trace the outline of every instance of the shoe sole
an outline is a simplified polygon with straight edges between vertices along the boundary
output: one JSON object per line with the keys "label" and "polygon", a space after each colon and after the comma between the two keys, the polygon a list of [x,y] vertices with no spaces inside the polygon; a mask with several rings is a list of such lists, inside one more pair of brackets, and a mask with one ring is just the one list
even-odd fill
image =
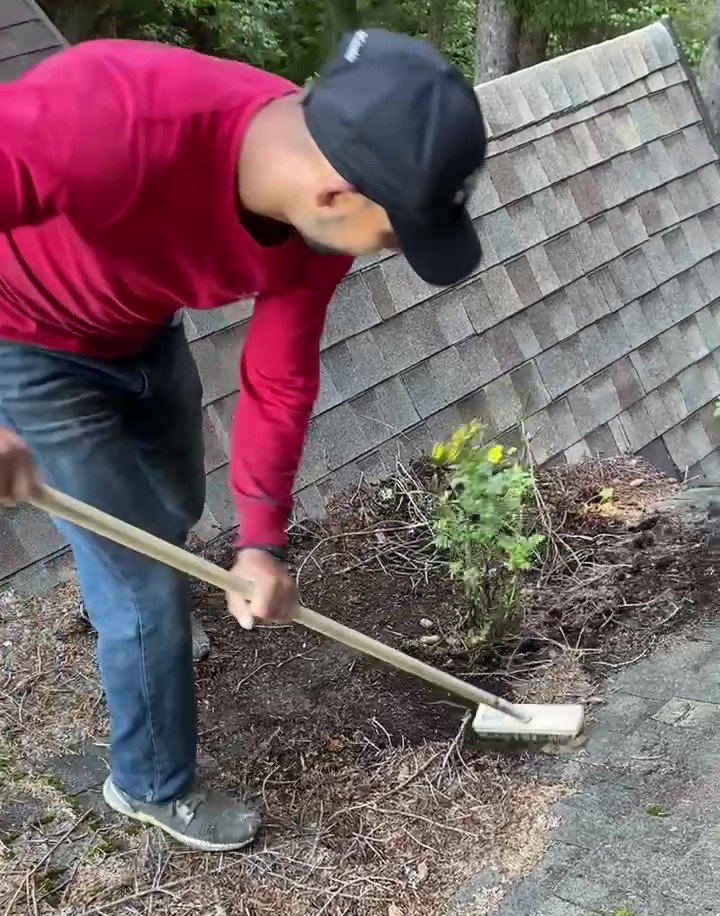
{"label": "shoe sole", "polygon": [[207,842],[189,837],[175,830],[148,814],[133,810],[117,792],[109,778],[103,786],[103,796],[106,803],[110,808],[119,814],[137,821],[154,827],[164,832],[183,845],[201,852],[221,852],[236,851],[246,847],[252,843],[255,838],[254,835],[247,840],[241,843],[220,844]]}

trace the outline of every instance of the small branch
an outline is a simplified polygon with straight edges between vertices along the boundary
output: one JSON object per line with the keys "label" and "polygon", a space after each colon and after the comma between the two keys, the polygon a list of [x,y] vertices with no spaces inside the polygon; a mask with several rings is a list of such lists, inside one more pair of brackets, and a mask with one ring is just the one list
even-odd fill
{"label": "small branch", "polygon": [[472,717],[472,713],[468,710],[463,717],[461,724],[455,737],[450,745],[441,765],[437,781],[438,785],[441,777],[450,759],[462,741],[468,723]]}

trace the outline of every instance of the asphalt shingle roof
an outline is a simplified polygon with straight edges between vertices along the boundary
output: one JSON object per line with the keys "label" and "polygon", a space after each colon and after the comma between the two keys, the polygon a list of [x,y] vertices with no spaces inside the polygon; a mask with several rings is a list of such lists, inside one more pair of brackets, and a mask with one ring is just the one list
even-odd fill
{"label": "asphalt shingle roof", "polygon": [[[537,461],[575,460],[589,453],[640,452],[665,467],[712,471],[720,429],[711,414],[720,388],[720,171],[695,90],[669,30],[660,22],[642,30],[492,82],[478,89],[490,130],[489,161],[470,206],[486,253],[479,272],[458,288],[439,292],[418,280],[401,257],[380,258],[360,265],[332,307],[322,355],[324,380],[298,485],[299,508],[316,513],[325,497],[367,473],[389,470],[397,453],[415,455],[464,420],[480,414],[495,434],[511,441],[523,420]],[[224,467],[208,467],[211,477],[225,474]]]}
{"label": "asphalt shingle roof", "polygon": [[13,80],[42,59],[55,52],[65,45],[63,38],[33,0],[0,0],[0,83]]}
{"label": "asphalt shingle roof", "polygon": [[[456,289],[438,290],[421,282],[399,255],[363,259],[339,289],[330,308],[322,349],[322,383],[298,480],[299,513],[318,514],[329,496],[359,479],[378,477],[394,466],[396,455],[417,456],[463,421],[479,415],[502,441],[513,442],[523,420],[537,462],[576,460],[588,454],[634,451],[662,467],[717,472],[720,429],[712,414],[720,384],[720,169],[695,90],[670,32],[662,23],[486,84],[478,90],[490,131],[489,160],[470,205],[486,256],[477,273]],[[237,363],[252,307],[245,301],[211,313],[187,312],[186,325],[205,386],[208,502],[198,533],[207,538],[235,524],[226,482],[229,432],[237,390]],[[45,27],[27,0],[5,0],[0,6],[0,54],[15,49],[9,63],[48,52],[40,36]],[[21,514],[1,536],[0,577],[47,554],[50,546]]]}

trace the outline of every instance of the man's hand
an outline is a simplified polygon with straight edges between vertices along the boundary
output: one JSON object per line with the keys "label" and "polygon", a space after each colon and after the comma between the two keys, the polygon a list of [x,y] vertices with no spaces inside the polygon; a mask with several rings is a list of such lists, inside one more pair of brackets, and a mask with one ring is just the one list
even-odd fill
{"label": "man's hand", "polygon": [[282,563],[266,551],[257,549],[245,549],[240,552],[231,572],[253,585],[253,600],[248,604],[239,593],[227,593],[228,608],[244,629],[252,629],[254,619],[267,620],[283,620],[289,617],[297,601],[297,594],[295,584]]}
{"label": "man's hand", "polygon": [[28,447],[25,442],[9,429],[0,427],[0,506],[10,507],[20,502],[27,500],[37,493],[39,486],[39,480]]}

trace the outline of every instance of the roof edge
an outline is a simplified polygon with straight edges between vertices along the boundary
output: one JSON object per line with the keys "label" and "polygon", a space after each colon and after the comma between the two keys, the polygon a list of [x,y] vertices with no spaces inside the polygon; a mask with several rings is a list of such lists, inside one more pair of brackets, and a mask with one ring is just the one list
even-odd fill
{"label": "roof edge", "polygon": [[36,0],[24,0],[25,4],[35,13],[36,18],[42,22],[54,36],[57,40],[59,45],[65,47],[69,47],[69,42],[56,26],[48,15],[44,11]]}
{"label": "roof edge", "polygon": [[507,75],[477,86],[475,90],[483,110],[490,138],[497,138],[593,103],[641,80],[653,73],[681,62],[681,51],[667,22],[661,20],[646,27]]}
{"label": "roof edge", "polygon": [[716,154],[720,157],[720,137],[716,131],[696,74],[689,62],[673,24],[670,16],[664,16],[661,22],[675,46],[679,57],[679,62],[685,73],[696,104],[701,115],[706,132]]}

